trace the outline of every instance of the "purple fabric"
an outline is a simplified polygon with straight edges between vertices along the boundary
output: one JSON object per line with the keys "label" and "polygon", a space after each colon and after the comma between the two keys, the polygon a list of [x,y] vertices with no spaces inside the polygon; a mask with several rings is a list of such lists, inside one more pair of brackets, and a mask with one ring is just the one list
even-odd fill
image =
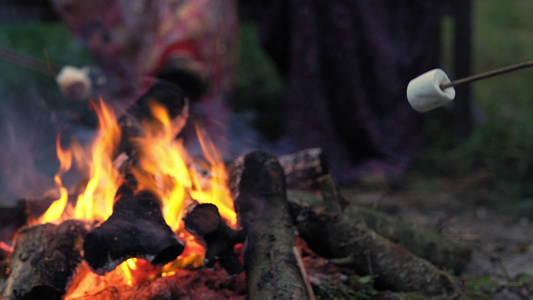
{"label": "purple fabric", "polygon": [[416,154],[421,143],[423,124],[422,115],[414,111],[408,104],[405,94],[406,86],[411,79],[430,69],[432,60],[431,37],[435,35],[433,1],[423,0],[413,1],[365,0],[283,0],[270,2],[270,10],[260,24],[260,33],[264,47],[278,65],[288,82],[288,91],[286,97],[286,115],[285,134],[277,145],[286,152],[292,152],[311,147],[321,147],[324,151],[333,174],[342,181],[349,181],[368,174],[397,176],[403,173]]}

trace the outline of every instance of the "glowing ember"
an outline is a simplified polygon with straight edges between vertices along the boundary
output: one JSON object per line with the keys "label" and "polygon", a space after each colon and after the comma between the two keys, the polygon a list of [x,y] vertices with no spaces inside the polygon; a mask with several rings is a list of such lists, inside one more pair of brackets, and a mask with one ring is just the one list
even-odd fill
{"label": "glowing ember", "polygon": [[[163,215],[167,223],[181,239],[187,241],[186,248],[180,257],[162,268],[151,267],[151,272],[145,268],[137,268],[141,260],[129,259],[113,271],[103,276],[99,276],[89,271],[85,262],[71,285],[66,298],[87,295],[98,290],[102,290],[111,284],[115,286],[136,284],[139,275],[145,279],[171,275],[179,268],[198,267],[202,265],[204,249],[181,227],[184,208],[190,203],[212,203],[217,206],[222,216],[232,226],[236,224],[236,215],[233,208],[233,203],[226,185],[226,173],[225,166],[220,155],[212,143],[204,138],[203,132],[197,127],[198,137],[203,149],[204,157],[202,161],[196,161],[187,154],[181,140],[174,139],[177,130],[165,109],[154,101],[151,106],[151,111],[157,120],[144,125],[145,135],[133,140],[139,151],[139,161],[132,171],[140,189],[147,189],[158,195],[162,200]],[[119,171],[114,167],[113,162],[121,136],[121,131],[114,114],[100,98],[99,103],[94,105],[99,121],[98,133],[90,150],[86,150],[78,143],[72,143],[69,150],[62,150],[57,138],[57,154],[60,161],[60,169],[55,178],[61,197],[53,203],[41,219],[41,223],[77,218],[104,221],[111,215],[116,192],[123,180]],[[75,207],[68,205],[68,192],[62,185],[61,176],[70,169],[73,156],[78,169],[86,172],[89,179],[83,191],[78,195]]]}

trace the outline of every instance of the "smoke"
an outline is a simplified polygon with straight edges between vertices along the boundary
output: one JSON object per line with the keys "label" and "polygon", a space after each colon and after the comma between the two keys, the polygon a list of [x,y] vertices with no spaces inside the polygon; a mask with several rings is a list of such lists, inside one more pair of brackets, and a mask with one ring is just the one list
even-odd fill
{"label": "smoke", "polygon": [[[21,107],[16,105],[15,99],[10,99],[7,95],[0,103],[0,205],[4,206],[13,204],[19,198],[33,198],[41,196],[47,191],[54,188],[53,177],[58,167],[58,162],[55,151],[55,142],[57,131],[54,125],[54,113],[37,109],[38,105],[31,107]],[[27,94],[38,104],[39,98],[34,90],[30,87]]]}

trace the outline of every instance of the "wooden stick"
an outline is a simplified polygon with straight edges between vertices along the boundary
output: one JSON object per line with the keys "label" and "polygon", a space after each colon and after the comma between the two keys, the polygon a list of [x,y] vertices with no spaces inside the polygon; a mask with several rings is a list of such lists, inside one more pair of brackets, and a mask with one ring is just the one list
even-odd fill
{"label": "wooden stick", "polygon": [[533,61],[529,61],[527,62],[521,63],[513,65],[499,69],[471,76],[465,78],[452,81],[448,83],[441,84],[439,88],[444,89],[454,86],[475,81],[504,74],[533,66]]}
{"label": "wooden stick", "polygon": [[295,245],[293,248],[293,252],[297,261],[298,266],[305,284],[309,299],[312,300],[316,300],[313,289],[308,276],[299,251],[297,247]]}
{"label": "wooden stick", "polygon": [[240,224],[246,233],[245,254],[244,258],[248,295],[248,299],[272,299],[275,294],[278,299],[286,299],[301,300],[308,299],[305,286],[294,256],[292,248],[295,244],[294,228],[292,222],[286,197],[285,177],[281,166],[275,157],[259,151],[242,156],[231,163],[228,169],[229,183]]}

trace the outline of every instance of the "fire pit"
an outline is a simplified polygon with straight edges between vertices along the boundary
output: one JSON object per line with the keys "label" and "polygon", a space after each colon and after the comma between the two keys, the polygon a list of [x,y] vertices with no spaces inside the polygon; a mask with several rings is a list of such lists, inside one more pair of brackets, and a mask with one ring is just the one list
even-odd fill
{"label": "fire pit", "polygon": [[[458,270],[470,254],[470,248],[432,232],[344,202],[333,178],[329,175],[320,149],[310,149],[291,155],[276,157],[264,152],[250,152],[226,164],[211,143],[197,130],[204,154],[202,159],[190,157],[179,139],[175,139],[187,120],[188,104],[181,91],[165,84],[156,84],[118,120],[102,101],[95,105],[100,125],[98,136],[89,151],[75,143],[68,149],[56,148],[61,167],[55,178],[58,194],[56,199],[24,202],[18,210],[22,216],[13,220],[14,227],[21,227],[15,235],[13,250],[4,242],[1,254],[4,271],[0,287],[3,291],[1,299],[256,299],[314,299],[314,291],[306,271],[313,263],[328,264],[327,259],[344,259],[354,273],[375,275],[375,285],[387,289],[419,292],[425,295],[446,295],[458,291],[454,281],[436,266]],[[87,173],[87,181],[74,192],[62,186],[62,178],[74,163]],[[32,214],[28,208],[49,205],[44,213]],[[292,188],[306,186],[307,192],[287,191],[287,185]],[[401,228],[401,236],[388,227]]]}

